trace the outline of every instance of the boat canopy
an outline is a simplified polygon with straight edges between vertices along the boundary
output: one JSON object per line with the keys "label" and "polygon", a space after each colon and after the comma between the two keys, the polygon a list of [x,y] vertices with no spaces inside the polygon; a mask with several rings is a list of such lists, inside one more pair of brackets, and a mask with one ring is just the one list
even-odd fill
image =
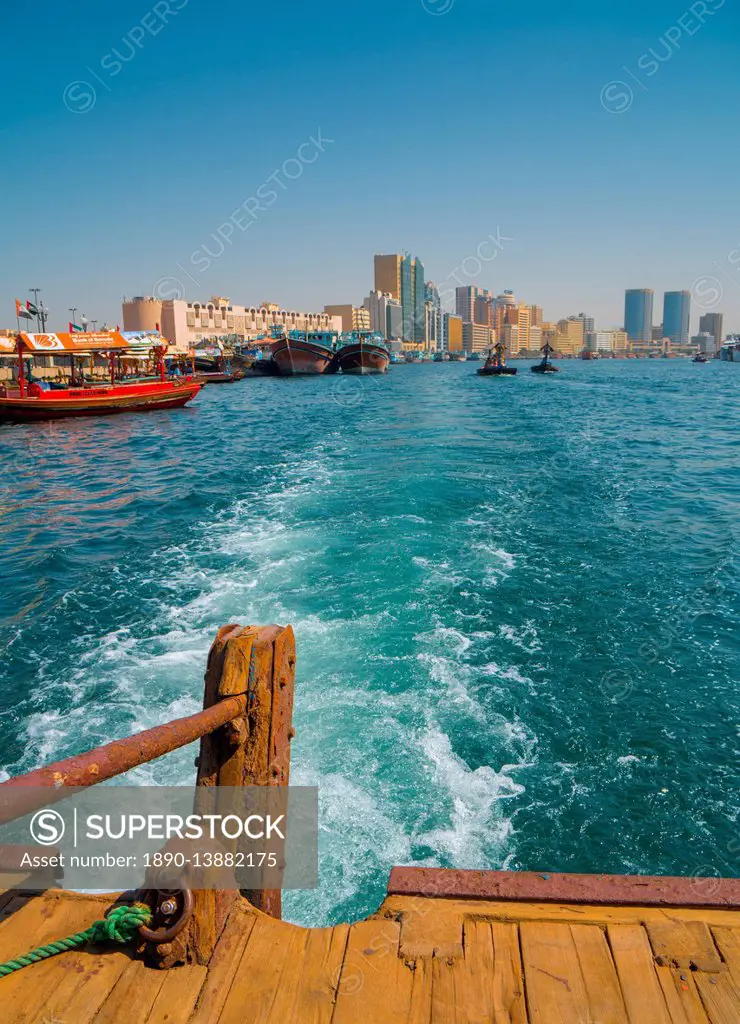
{"label": "boat canopy", "polygon": [[[118,331],[101,331],[99,332],[86,332],[35,334],[21,332],[18,336],[14,347],[41,354],[106,352],[131,348],[130,341]],[[165,340],[161,339],[160,344],[167,345]]]}

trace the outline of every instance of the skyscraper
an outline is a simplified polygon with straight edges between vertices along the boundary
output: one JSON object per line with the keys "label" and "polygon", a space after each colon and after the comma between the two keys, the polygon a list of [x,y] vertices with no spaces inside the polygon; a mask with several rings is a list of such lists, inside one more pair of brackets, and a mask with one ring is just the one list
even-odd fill
{"label": "skyscraper", "polygon": [[493,316],[494,302],[493,297],[488,290],[475,286],[457,286],[456,291],[456,314],[462,318],[463,322],[474,323],[490,326],[493,322]]}
{"label": "skyscraper", "polygon": [[[426,347],[439,351],[447,349],[447,322],[442,309],[440,294],[435,283],[431,281],[425,283],[425,291],[427,311]],[[431,303],[431,314],[429,308]]]}
{"label": "skyscraper", "polygon": [[628,289],[625,293],[625,304],[624,327],[630,341],[635,341],[647,343],[651,341],[652,335],[653,313],[653,289]]}
{"label": "skyscraper", "polygon": [[388,293],[401,301],[403,324],[403,338],[423,345],[425,336],[425,316],[424,267],[420,260],[407,254],[381,254],[374,257],[375,281],[375,291]]}
{"label": "skyscraper", "polygon": [[713,336],[715,346],[715,351],[719,351],[722,345],[723,335],[723,313],[705,313],[700,317],[699,326],[699,333],[707,333]]}
{"label": "skyscraper", "polygon": [[383,293],[372,290],[363,302],[370,315],[370,326],[372,330],[381,333],[385,339],[400,338],[402,317],[400,301],[388,293]]}
{"label": "skyscraper", "polygon": [[679,345],[685,345],[689,343],[691,295],[689,291],[664,292],[663,319],[663,336],[670,339],[672,343]]}

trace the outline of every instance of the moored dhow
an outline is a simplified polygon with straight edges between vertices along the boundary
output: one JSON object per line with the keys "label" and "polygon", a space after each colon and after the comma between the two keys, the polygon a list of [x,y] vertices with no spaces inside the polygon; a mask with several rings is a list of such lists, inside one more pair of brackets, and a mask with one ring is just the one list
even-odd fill
{"label": "moored dhow", "polygon": [[332,331],[309,331],[293,330],[287,333],[280,326],[273,330],[272,357],[280,374],[284,376],[309,375],[321,374],[336,368],[335,358],[337,334]]}
{"label": "moored dhow", "polygon": [[378,332],[358,331],[341,336],[338,354],[339,365],[343,373],[350,374],[381,374],[387,372],[390,362],[390,352],[382,336]]}

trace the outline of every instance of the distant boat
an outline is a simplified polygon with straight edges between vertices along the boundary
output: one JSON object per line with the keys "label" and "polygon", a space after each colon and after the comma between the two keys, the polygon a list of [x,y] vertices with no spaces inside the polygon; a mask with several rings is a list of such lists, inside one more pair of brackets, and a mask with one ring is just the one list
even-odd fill
{"label": "distant boat", "polygon": [[547,341],[541,349],[543,353],[543,358],[541,362],[531,367],[531,371],[537,373],[548,373],[559,372],[559,367],[554,366],[549,360],[550,354],[554,352],[554,350]]}
{"label": "distant boat", "polygon": [[467,361],[480,361],[480,352],[474,351],[467,354]]}
{"label": "distant boat", "polygon": [[381,334],[364,331],[357,331],[342,336],[337,355],[342,374],[382,374],[387,372],[391,359],[390,352]]}
{"label": "distant boat", "polygon": [[595,353],[585,348],[581,353],[580,359],[587,361],[596,359]]}
{"label": "distant boat", "polygon": [[698,363],[707,363],[708,361],[707,355],[699,351],[695,356],[691,362]]}
{"label": "distant boat", "polygon": [[285,376],[318,375],[336,367],[335,356],[337,333],[332,331],[305,331],[293,330],[286,334],[283,328],[276,328],[273,333],[272,357],[278,368],[279,374]]}
{"label": "distant boat", "polygon": [[466,356],[465,352],[461,351],[455,351],[450,353],[450,361],[459,361],[461,362],[466,360]]}
{"label": "distant boat", "polygon": [[477,374],[483,376],[512,376],[517,374],[517,368],[507,366],[505,358],[505,343],[499,342],[491,349],[484,365],[477,370]]}

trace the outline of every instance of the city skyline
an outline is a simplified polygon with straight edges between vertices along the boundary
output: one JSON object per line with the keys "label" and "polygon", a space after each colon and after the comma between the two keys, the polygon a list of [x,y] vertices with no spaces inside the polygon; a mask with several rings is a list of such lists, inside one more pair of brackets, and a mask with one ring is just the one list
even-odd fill
{"label": "city skyline", "polygon": [[[280,40],[279,60],[273,46],[257,46],[204,63],[192,40],[213,38],[208,12],[187,0],[172,0],[151,14],[129,1],[104,9],[81,6],[61,17],[47,0],[8,11],[8,36],[31,39],[44,76],[29,76],[22,47],[6,54],[6,76],[25,82],[21,97],[3,97],[4,186],[13,199],[5,211],[0,300],[6,310],[32,286],[40,286],[54,323],[62,325],[72,304],[100,322],[115,322],[123,295],[153,293],[201,298],[220,291],[244,303],[269,298],[293,309],[321,309],[326,302],[361,302],[369,289],[366,253],[415,252],[440,290],[468,285],[535,298],[556,320],[584,307],[605,327],[621,325],[623,289],[648,281],[656,293],[693,287],[704,304],[721,288],[721,303],[694,307],[691,314],[722,310],[727,331],[740,327],[740,237],[727,212],[734,205],[734,46],[740,15],[729,3],[710,0],[711,15],[687,28],[659,64],[641,58],[659,46],[678,15],[674,4],[574,5],[555,11],[540,3],[510,11],[472,0],[441,4],[376,2],[371,14],[330,1],[315,10],[290,0],[278,10],[260,11],[260,38]],[[688,128],[696,149],[720,139],[726,157],[712,166],[711,188],[698,185],[693,159],[675,161],[668,176],[660,152],[669,151]],[[219,20],[231,39],[251,37],[250,10],[225,0]],[[422,100],[400,124],[393,115],[402,92]],[[689,242],[678,211],[694,200],[697,207]],[[419,146],[422,137],[442,144]]]}

